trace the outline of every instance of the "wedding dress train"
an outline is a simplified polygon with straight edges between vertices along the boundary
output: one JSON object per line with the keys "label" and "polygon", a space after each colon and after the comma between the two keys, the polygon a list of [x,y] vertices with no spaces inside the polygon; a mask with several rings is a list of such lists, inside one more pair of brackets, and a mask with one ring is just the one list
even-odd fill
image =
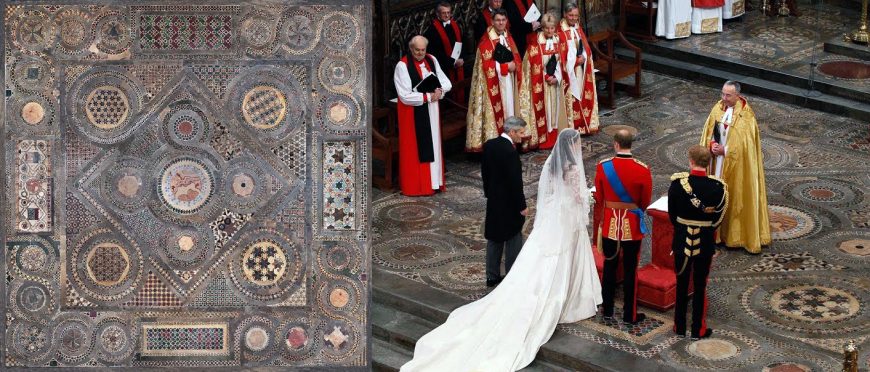
{"label": "wedding dress train", "polygon": [[467,371],[514,371],[531,364],[540,347],[551,337],[558,323],[571,323],[594,316],[602,300],[600,283],[598,278],[587,228],[589,209],[589,196],[583,168],[579,133],[572,129],[565,129],[559,135],[557,143],[543,168],[539,186],[537,211],[533,229],[509,273],[499,285],[485,297],[461,307],[452,312],[446,322],[421,338],[416,345],[413,360],[402,366],[401,372],[416,371],[458,372]]}

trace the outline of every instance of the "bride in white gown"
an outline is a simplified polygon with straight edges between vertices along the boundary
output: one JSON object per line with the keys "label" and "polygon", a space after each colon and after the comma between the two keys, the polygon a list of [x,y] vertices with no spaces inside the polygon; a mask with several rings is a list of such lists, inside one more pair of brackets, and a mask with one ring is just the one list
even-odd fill
{"label": "bride in white gown", "polygon": [[496,289],[481,299],[463,306],[452,312],[446,322],[421,338],[416,345],[413,359],[400,368],[402,372],[417,371],[457,372],[470,371],[516,371],[531,363],[540,347],[551,337],[558,323],[571,323],[594,316],[602,300],[600,283],[597,274],[587,228],[590,195],[586,185],[579,133],[573,129],[565,129],[560,133],[556,144],[545,164],[539,181],[537,211],[532,231],[510,271]]}

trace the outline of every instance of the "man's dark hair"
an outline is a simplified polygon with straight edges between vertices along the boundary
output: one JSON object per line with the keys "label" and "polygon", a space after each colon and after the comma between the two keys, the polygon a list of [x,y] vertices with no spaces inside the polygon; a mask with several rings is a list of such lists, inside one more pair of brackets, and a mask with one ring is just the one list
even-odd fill
{"label": "man's dark hair", "polygon": [[615,142],[623,149],[630,149],[634,140],[634,135],[628,130],[624,129],[620,129],[615,133],[613,137]]}
{"label": "man's dark hair", "polygon": [[453,5],[451,2],[445,1],[442,1],[438,2],[435,8],[435,11],[438,12],[439,8],[443,8],[441,7],[447,8],[452,10],[453,9]]}
{"label": "man's dark hair", "polygon": [[507,18],[507,12],[503,9],[505,8],[498,8],[500,9],[495,9],[493,10],[491,15],[493,19],[498,15],[505,16],[503,17]]}

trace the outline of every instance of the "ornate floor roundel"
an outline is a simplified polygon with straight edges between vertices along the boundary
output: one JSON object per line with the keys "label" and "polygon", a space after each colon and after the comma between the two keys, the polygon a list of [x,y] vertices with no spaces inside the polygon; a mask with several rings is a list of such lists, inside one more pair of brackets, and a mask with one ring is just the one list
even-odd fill
{"label": "ornate floor roundel", "polygon": [[268,5],[234,1],[195,1],[182,4],[134,2],[107,4],[39,0],[9,3],[4,9],[6,100],[3,115],[5,197],[11,210],[4,231],[3,264],[6,287],[0,306],[7,316],[1,370],[32,367],[150,369],[206,368],[284,370],[288,368],[365,369],[371,353],[366,339],[370,269],[369,205],[370,195],[370,134],[363,124],[370,98],[369,56],[371,3],[363,0],[295,0]]}

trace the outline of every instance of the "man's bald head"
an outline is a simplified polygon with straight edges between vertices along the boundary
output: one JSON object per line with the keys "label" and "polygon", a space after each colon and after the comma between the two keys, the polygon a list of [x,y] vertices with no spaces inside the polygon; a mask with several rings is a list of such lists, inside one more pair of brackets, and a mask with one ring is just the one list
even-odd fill
{"label": "man's bald head", "polygon": [[424,36],[418,35],[412,38],[409,43],[409,48],[411,53],[415,60],[422,61],[426,54],[427,47],[428,41]]}

